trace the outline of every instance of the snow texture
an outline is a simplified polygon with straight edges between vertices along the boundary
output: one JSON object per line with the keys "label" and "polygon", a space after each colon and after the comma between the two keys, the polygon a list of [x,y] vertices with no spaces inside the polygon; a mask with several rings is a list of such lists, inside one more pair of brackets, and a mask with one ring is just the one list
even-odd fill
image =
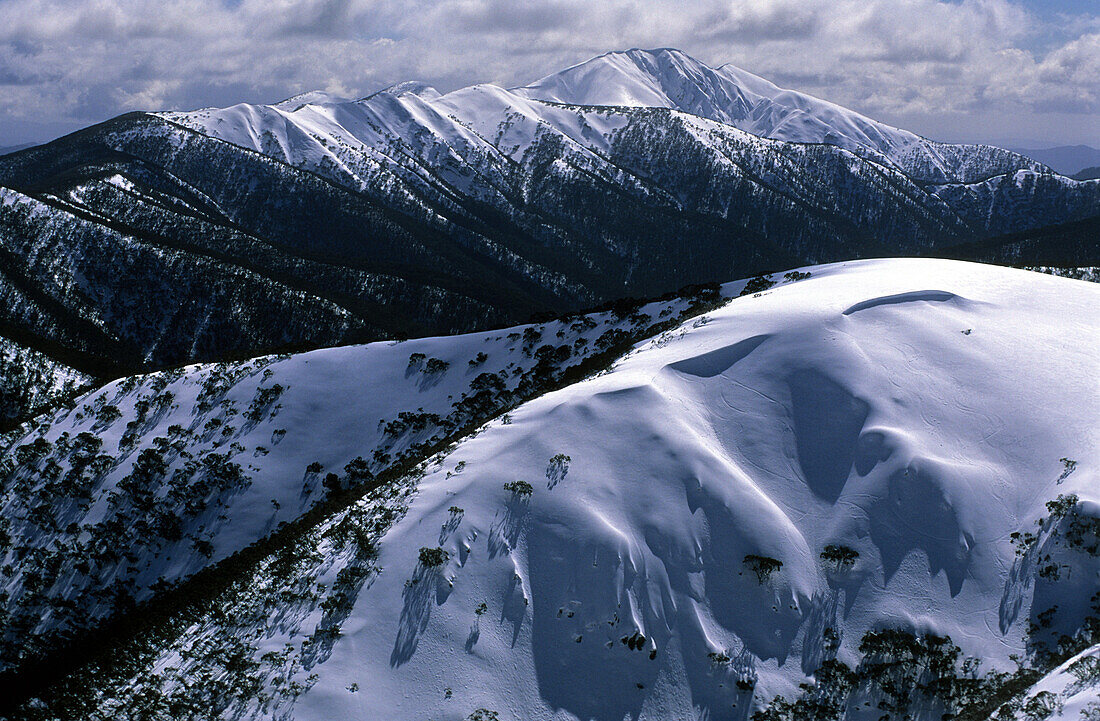
{"label": "snow texture", "polygon": [[[1018,557],[1008,536],[1046,515],[1045,503],[1060,494],[1077,494],[1080,508],[1095,516],[1100,462],[1098,364],[1100,288],[1093,284],[1018,270],[951,261],[907,259],[862,261],[809,268],[810,274],[740,298],[636,347],[608,371],[529,402],[436,457],[412,488],[408,510],[380,537],[377,575],[356,593],[333,641],[306,664],[312,675],[290,706],[254,706],[254,715],[303,719],[464,719],[477,708],[496,710],[504,720],[743,719],[778,693],[791,697],[825,657],[826,628],[839,638],[838,659],[854,667],[859,640],[868,629],[895,628],[946,635],[989,668],[1010,669],[1009,655],[1023,653],[1028,620],[1055,602],[1071,610],[1099,588],[1096,556],[1067,561],[1073,573],[1059,584],[1036,577],[1027,555]],[[300,355],[276,368],[276,380],[287,387],[277,419],[295,453],[285,472],[258,473],[249,495],[260,500],[296,492],[307,457],[335,466],[371,440],[380,396],[429,397],[380,359],[393,348],[379,344]],[[499,359],[506,341],[490,333],[402,345],[457,363],[479,347]],[[256,628],[262,651],[277,652],[323,622],[321,613],[287,613],[298,619]],[[317,546],[317,589],[334,586],[347,559]],[[223,538],[271,518],[270,506],[239,504]],[[818,555],[830,543],[859,552],[850,569],[824,563]],[[749,555],[782,562],[770,575],[756,573]],[[1076,705],[1063,673],[1043,681]],[[179,664],[178,652],[167,646],[155,668]],[[420,549],[441,548],[439,566],[425,565]],[[194,629],[193,638],[220,633],[214,626]],[[724,288],[732,297],[745,287],[739,283]]]}
{"label": "snow texture", "polygon": [[[1100,396],[1096,393],[1099,289],[1091,284],[981,265],[931,260],[882,260],[812,268],[813,278],[735,300],[720,311],[639,347],[609,373],[527,403],[508,425],[495,424],[454,450],[440,468],[423,479],[410,511],[382,540],[382,575],[360,598],[317,682],[295,707],[296,718],[460,718],[479,706],[519,719],[742,718],[749,701],[732,682],[756,677],[756,699],[787,693],[820,663],[822,629],[835,628],[843,640],[839,659],[854,665],[857,640],[869,629],[893,626],[950,635],[966,652],[1002,669],[1022,645],[1031,580],[1017,579],[1008,534],[1044,515],[1043,503],[1061,492],[1096,501]],[[451,554],[445,567],[412,587],[419,547],[439,545]],[[853,569],[837,575],[817,555],[829,543],[847,545],[860,553]],[[748,553],[779,559],[783,567],[763,585],[742,563]],[[528,501],[506,491],[503,485],[518,478],[535,487]],[[735,660],[732,670],[716,674],[707,657],[721,651]],[[1094,558],[1079,576],[1096,590],[1098,569]],[[1060,457],[1077,459],[1077,471],[1060,478]],[[621,642],[636,633],[646,638],[640,651]],[[369,692],[350,695],[344,688],[355,680]],[[452,505],[465,509],[456,523],[448,514]],[[489,606],[485,618],[473,613],[482,601]]]}

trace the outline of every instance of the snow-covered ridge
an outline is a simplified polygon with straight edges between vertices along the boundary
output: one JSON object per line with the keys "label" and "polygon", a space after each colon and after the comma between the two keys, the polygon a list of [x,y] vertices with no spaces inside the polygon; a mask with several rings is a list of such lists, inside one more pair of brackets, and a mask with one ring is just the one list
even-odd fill
{"label": "snow-covered ridge", "polygon": [[[238,144],[269,152],[271,141],[260,137],[270,132],[283,148],[302,150],[301,141],[286,135],[292,125],[321,144],[311,152],[322,153],[327,142],[349,142],[384,152],[384,137],[391,133],[406,140],[422,128],[438,136],[447,146],[475,142],[467,133],[476,128],[480,139],[514,157],[532,142],[539,124],[553,129],[573,141],[597,150],[610,140],[608,128],[577,127],[576,113],[554,112],[543,103],[584,107],[668,108],[738,128],[752,135],[789,142],[831,144],[903,171],[920,182],[940,183],[973,182],[1016,169],[1051,172],[1044,166],[1014,153],[989,146],[940,144],[869,118],[856,112],[806,94],[785,89],[729,64],[715,70],[675,49],[634,50],[604,54],[525,86],[507,90],[483,84],[441,95],[428,85],[414,81],[399,83],[357,102],[345,101],[323,93],[306,93],[271,106],[237,106],[184,113],[166,113],[162,116]],[[534,121],[517,136],[517,118]]]}
{"label": "snow-covered ridge", "polygon": [[1100,645],[1095,645],[1075,655],[1044,676],[1020,698],[1012,703],[1012,708],[1006,710],[1002,717],[1016,721],[1028,721],[1036,718],[1071,721],[1092,721],[1100,716]]}
{"label": "snow-covered ridge", "polygon": [[[911,132],[886,125],[842,106],[802,93],[778,87],[774,83],[729,64],[713,69],[676,49],[636,50],[608,53],[512,91],[523,97],[568,104],[671,108],[733,126],[757,136],[798,143],[824,143],[866,154],[921,181],[946,182],[969,182],[991,174],[991,168],[1008,162],[1014,166],[1050,172],[1044,166],[1010,152],[986,146],[949,145],[932,142]],[[958,156],[984,156],[983,169],[965,168],[967,160]]]}
{"label": "snow-covered ridge", "polygon": [[608,53],[512,91],[523,97],[568,104],[671,108],[734,126],[756,136],[801,143],[826,143],[869,155],[922,181],[965,182],[981,178],[981,172],[966,171],[961,167],[965,162],[958,155],[987,155],[986,162],[1001,163],[1007,160],[1033,170],[1045,167],[1009,152],[983,146],[952,146],[935,143],[908,131],[883,124],[847,108],[795,91],[784,89],[760,77],[732,65],[711,68],[676,49],[635,50]]}
{"label": "snow-covered ridge", "polygon": [[[19,653],[60,631],[86,627],[109,616],[128,599],[141,602],[166,583],[175,583],[261,539],[321,501],[336,488],[327,477],[335,470],[347,474],[341,485],[362,481],[482,415],[506,408],[566,370],[688,310],[698,299],[673,298],[616,311],[480,333],[343,347],[237,363],[200,364],[112,382],[9,434],[0,456],[0,560],[10,572],[0,584],[7,631],[0,634],[0,671],[11,665]],[[298,428],[327,429],[328,442],[317,446],[318,435],[297,433]],[[362,393],[359,403],[345,403],[348,392]],[[39,589],[36,579],[53,574],[53,580]]]}
{"label": "snow-covered ridge", "polygon": [[[392,487],[336,514],[286,552],[276,554],[197,623],[98,700],[100,714],[128,718],[153,699],[167,707],[192,698],[195,679],[220,679],[214,707],[257,718],[466,719],[482,708],[506,720],[746,718],[781,694],[789,698],[828,661],[862,669],[860,643],[870,631],[892,629],[945,636],[988,668],[1013,668],[1009,657],[1076,629],[1098,584],[1098,553],[1061,532],[1047,503],[1061,497],[1061,518],[1090,522],[1097,517],[1100,401],[1097,395],[1100,289],[1093,284],[996,267],[937,260],[873,260],[810,268],[773,287],[757,282],[748,294],[639,345],[609,371],[539,398],[490,423]],[[302,449],[326,449],[355,416],[371,417],[373,401],[342,365],[297,366],[277,421]],[[862,721],[882,698],[869,684],[844,695],[843,719]],[[939,720],[951,707],[941,700],[916,706],[919,721]],[[302,403],[290,404],[292,392],[309,384]]]}

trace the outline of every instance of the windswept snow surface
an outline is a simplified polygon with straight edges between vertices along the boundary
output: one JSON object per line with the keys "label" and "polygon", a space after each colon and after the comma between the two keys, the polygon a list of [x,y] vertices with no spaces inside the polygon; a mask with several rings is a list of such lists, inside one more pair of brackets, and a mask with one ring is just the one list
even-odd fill
{"label": "windswept snow surface", "polygon": [[[1009,534],[1032,528],[1055,496],[1075,493],[1085,514],[1098,515],[1100,290],[1095,284],[992,266],[927,259],[890,259],[823,265],[760,293],[748,294],[637,346],[607,371],[533,400],[484,426],[388,493],[403,508],[388,512],[367,569],[336,540],[360,523],[341,510],[291,552],[279,552],[242,585],[241,610],[217,611],[162,647],[141,683],[100,698],[102,718],[175,672],[188,682],[207,677],[226,637],[242,639],[274,665],[279,692],[233,706],[239,716],[302,719],[465,719],[479,707],[523,721],[742,719],[780,693],[790,698],[839,643],[838,660],[855,667],[865,631],[892,628],[945,635],[990,668],[1013,668],[1008,656],[1024,652],[1026,628],[1038,613],[1058,603],[1053,631],[1072,631],[1075,615],[1098,588],[1098,557],[1061,549],[1062,580],[1038,577],[1032,557],[1016,555]],[[372,448],[381,405],[414,406],[421,402],[380,404],[370,360],[420,346],[308,353],[270,367],[285,389],[275,424],[287,432],[268,458],[290,458],[286,473],[256,475],[247,497],[261,500],[254,514],[236,502],[231,512],[247,529],[275,515],[267,499],[279,493],[285,509],[302,487],[301,465],[313,457],[337,467],[363,443]],[[457,367],[481,346],[493,363],[504,363],[506,338],[489,333],[422,347]],[[376,380],[390,391],[428,400],[431,389],[410,387],[395,359]],[[826,566],[818,556],[827,544],[846,545],[860,554],[848,570]],[[745,561],[751,554],[783,563],[768,579],[759,579]],[[444,551],[439,566],[424,565],[422,548]],[[874,708],[851,710],[848,721],[879,717]]]}
{"label": "windswept snow surface", "polygon": [[[1097,501],[1099,290],[1095,285],[1002,268],[936,260],[875,260],[812,268],[812,278],[744,298],[638,348],[608,373],[525,404],[510,425],[495,424],[458,447],[423,481],[407,515],[383,538],[379,580],[361,596],[315,686],[294,707],[295,718],[460,718],[482,706],[510,719],[743,718],[749,698],[733,682],[757,677],[756,699],[787,693],[821,662],[823,629],[835,628],[842,638],[840,661],[857,663],[855,648],[865,630],[889,626],[944,634],[992,667],[1005,667],[1009,653],[1020,653],[1035,581],[1017,576],[1008,535],[1045,514],[1043,503],[1063,492]],[[860,553],[852,571],[827,572],[817,555],[829,543],[847,545]],[[742,563],[747,553],[773,557],[784,565],[763,585]],[[451,554],[443,570],[422,574],[416,549],[436,546]],[[517,479],[535,487],[528,503],[502,488]],[[733,658],[731,671],[717,673],[707,657],[721,651]],[[1079,571],[1082,584],[1098,588],[1093,558]],[[637,632],[646,638],[640,651],[621,642]],[[1079,461],[1074,473],[1061,475],[1063,456]],[[457,522],[447,509],[463,508]]]}

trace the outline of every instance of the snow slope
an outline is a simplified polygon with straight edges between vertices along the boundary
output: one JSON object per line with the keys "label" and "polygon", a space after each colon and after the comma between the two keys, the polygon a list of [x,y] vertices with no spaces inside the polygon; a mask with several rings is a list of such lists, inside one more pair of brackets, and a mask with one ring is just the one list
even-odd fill
{"label": "snow slope", "polygon": [[[891,259],[817,268],[809,280],[743,299],[663,339],[645,344],[611,373],[531,402],[506,426],[496,426],[456,448],[439,470],[424,477],[408,514],[381,542],[383,573],[357,604],[317,684],[294,708],[297,718],[462,717],[477,706],[499,710],[505,718],[738,718],[747,701],[730,676],[755,676],[758,699],[786,693],[820,662],[822,629],[839,631],[842,660],[854,661],[854,643],[868,630],[890,624],[950,635],[968,653],[999,667],[1021,649],[1028,602],[1015,609],[1001,602],[1015,591],[1008,534],[1043,515],[1043,502],[1063,492],[1096,501],[1098,450],[1097,287],[997,268],[937,261]],[[828,543],[849,545],[861,554],[852,572],[830,576],[817,554]],[[410,589],[405,582],[418,577],[416,548],[440,545],[451,554],[448,564]],[[784,562],[772,581],[761,586],[741,562],[746,554],[766,555]],[[725,652],[741,666],[729,674],[713,673],[710,652]],[[529,504],[509,494],[502,485],[519,478],[535,486]],[[1096,558],[1081,568],[1085,584],[1097,589]],[[1061,479],[1061,456],[1078,460],[1077,471]],[[646,636],[641,653],[620,642],[636,633]],[[569,455],[568,472],[550,460],[560,452]],[[357,679],[366,693],[350,694],[344,688]],[[490,609],[481,621],[472,611],[483,601]],[[451,505],[465,510],[449,524]]]}
{"label": "snow slope", "polygon": [[1064,662],[1034,685],[1018,702],[1018,706],[1008,718],[1019,719],[1025,721],[1036,718],[1061,719],[1077,721],[1094,721],[1100,717],[1100,646],[1092,646]]}
{"label": "snow slope", "polygon": [[[466,719],[480,707],[506,719],[743,719],[777,695],[798,695],[797,685],[832,657],[855,669],[865,632],[890,628],[949,636],[965,653],[1001,670],[1038,639],[1026,628],[1053,605],[1043,628],[1072,633],[1098,585],[1098,556],[1059,543],[1048,521],[1030,550],[1018,552],[1010,536],[1047,516],[1046,501],[1075,493],[1074,518],[1099,517],[1098,361],[1100,289],[1092,284],[1010,269],[950,261],[906,259],[861,261],[809,268],[811,274],[741,298],[638,346],[608,371],[527,403],[424,464],[420,471],[340,512],[265,563],[203,619],[155,649],[154,659],[114,686],[101,674],[97,717],[133,718],[138,703],[183,703],[201,679],[232,679],[225,643],[256,661],[248,683],[215,697],[225,715],[306,719]],[[286,435],[305,448],[326,449],[373,400],[350,384],[324,392],[325,378],[341,377],[347,367],[325,363],[323,375],[301,364],[287,384],[314,389],[279,416],[297,419]],[[873,693],[856,690],[845,719],[879,718]],[[828,544],[858,552],[851,566],[824,562],[819,555]],[[1044,552],[1063,568],[1060,582],[1039,573]],[[772,573],[759,573],[751,557],[782,562]],[[937,720],[945,708],[925,707],[917,717]]]}
{"label": "snow slope", "polygon": [[357,463],[358,480],[367,479],[418,445],[450,433],[480,413],[504,406],[532,382],[545,352],[552,351],[554,373],[602,351],[617,333],[637,332],[684,311],[691,302],[678,298],[648,304],[627,315],[611,312],[481,333],[351,346],[247,362],[197,365],[115,381],[76,400],[72,405],[14,431],[0,456],[0,560],[4,561],[1,669],[37,638],[106,618],[125,596],[143,602],[161,584],[175,582],[238,551],[299,516],[326,496],[325,475]]}

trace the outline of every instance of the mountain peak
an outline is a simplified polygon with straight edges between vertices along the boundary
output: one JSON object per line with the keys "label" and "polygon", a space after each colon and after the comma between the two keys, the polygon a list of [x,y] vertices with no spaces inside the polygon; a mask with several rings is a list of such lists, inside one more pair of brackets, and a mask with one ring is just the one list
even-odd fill
{"label": "mountain peak", "polygon": [[408,94],[414,95],[426,101],[432,101],[443,96],[432,86],[424,82],[415,80],[410,80],[397,83],[381,90],[380,93],[386,93],[397,96]]}
{"label": "mountain peak", "polygon": [[786,89],[730,63],[714,68],[675,48],[635,49],[610,52],[543,78],[530,85],[512,91],[530,99],[567,104],[669,108],[733,126],[758,136],[803,143],[827,143],[896,163],[908,147],[922,142],[915,134],[885,125],[853,111],[804,93]]}
{"label": "mountain peak", "polygon": [[609,52],[545,77],[528,86],[514,89],[513,92],[531,99],[570,104],[683,108],[677,99],[682,99],[686,91],[701,84],[706,86],[713,75],[712,69],[681,51],[671,48],[648,50],[635,48],[630,50]]}
{"label": "mountain peak", "polygon": [[299,108],[304,105],[313,104],[320,105],[347,102],[346,98],[324,91],[316,90],[300,93],[273,104],[273,107],[293,110]]}

